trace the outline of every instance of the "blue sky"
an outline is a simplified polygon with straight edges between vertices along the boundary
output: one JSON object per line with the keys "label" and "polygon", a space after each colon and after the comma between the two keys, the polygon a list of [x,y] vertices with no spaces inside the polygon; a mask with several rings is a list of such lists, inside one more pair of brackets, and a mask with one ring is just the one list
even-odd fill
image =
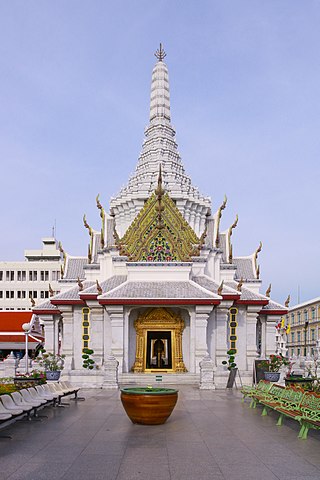
{"label": "blue sky", "polygon": [[49,236],[56,221],[57,236],[71,255],[86,255],[88,237],[81,221],[85,212],[92,227],[99,228],[99,215],[94,201],[97,193],[106,208],[111,196],[116,194],[135,168],[148,118],[151,74],[155,59],[153,55],[161,40],[166,49],[170,80],[172,121],[177,131],[177,142],[187,172],[203,194],[211,196],[214,210],[228,195],[228,205],[223,214],[222,229],[228,228],[238,212],[239,224],[233,235],[234,255],[249,255],[262,240],[263,249],[259,257],[264,290],[272,283],[272,297],[282,303],[290,292],[293,304],[297,302],[297,291],[300,284],[300,301],[318,296],[319,247],[320,115],[320,4],[318,0],[198,0],[159,0],[155,2],[148,0],[73,0],[37,1],[12,0],[0,2],[0,91],[1,231],[0,242],[1,260],[20,260],[25,248],[39,248],[42,236]]}

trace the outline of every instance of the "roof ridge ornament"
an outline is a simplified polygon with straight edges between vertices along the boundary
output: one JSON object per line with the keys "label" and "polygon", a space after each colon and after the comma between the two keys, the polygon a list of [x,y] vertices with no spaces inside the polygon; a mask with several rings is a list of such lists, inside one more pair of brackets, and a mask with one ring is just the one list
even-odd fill
{"label": "roof ridge ornament", "polygon": [[160,46],[154,54],[155,56],[158,60],[159,61],[163,61],[167,54],[166,53],[162,47],[162,43],[160,43]]}
{"label": "roof ridge ornament", "polygon": [[79,289],[79,291],[82,291],[84,288],[84,286],[80,279],[80,278],[78,275],[77,282]]}
{"label": "roof ridge ornament", "polygon": [[217,217],[216,218],[217,225],[216,230],[216,234],[215,245],[217,249],[219,246],[220,241],[219,240],[219,233],[220,221],[222,216],[222,212],[226,207],[227,201],[227,197],[228,196],[224,195],[224,199],[216,214]]}
{"label": "roof ridge ornament", "polygon": [[269,299],[270,297],[272,284],[270,282],[269,286],[266,291],[265,294]]}
{"label": "roof ridge ornament", "polygon": [[290,301],[291,297],[290,299],[290,294],[289,294],[285,302],[285,307],[289,308]]}

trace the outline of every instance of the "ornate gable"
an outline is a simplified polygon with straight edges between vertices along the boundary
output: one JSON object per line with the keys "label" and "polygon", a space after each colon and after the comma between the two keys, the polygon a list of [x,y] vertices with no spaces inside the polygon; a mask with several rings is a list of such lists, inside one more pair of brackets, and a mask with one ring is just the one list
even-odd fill
{"label": "ornate gable", "polygon": [[161,181],[161,170],[157,190],[149,198],[142,209],[127,230],[124,236],[116,242],[120,250],[120,255],[127,255],[130,261],[153,261],[157,262],[178,261],[190,261],[192,256],[199,255],[204,239],[205,234],[199,239],[195,233],[180,213],[173,200],[163,191]]}

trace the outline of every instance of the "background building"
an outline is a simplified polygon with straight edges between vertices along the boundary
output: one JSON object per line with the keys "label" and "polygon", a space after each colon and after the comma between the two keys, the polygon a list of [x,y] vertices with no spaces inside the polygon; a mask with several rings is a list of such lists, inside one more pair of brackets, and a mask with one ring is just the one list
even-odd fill
{"label": "background building", "polygon": [[36,250],[25,250],[25,261],[4,261],[0,262],[0,310],[31,310],[33,298],[35,305],[47,298],[54,293],[59,293],[60,289],[58,281],[59,281],[64,261],[63,255],[58,247],[55,238],[42,238],[42,249]]}
{"label": "background building", "polygon": [[320,339],[320,297],[318,297],[308,301],[289,308],[286,318],[287,325],[290,325],[290,331],[287,336],[287,347],[289,356],[298,355],[304,356],[313,354]]}

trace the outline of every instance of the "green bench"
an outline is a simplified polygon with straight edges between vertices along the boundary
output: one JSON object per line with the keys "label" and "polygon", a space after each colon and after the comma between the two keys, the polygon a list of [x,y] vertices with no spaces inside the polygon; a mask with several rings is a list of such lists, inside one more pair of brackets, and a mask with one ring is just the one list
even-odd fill
{"label": "green bench", "polygon": [[308,434],[308,430],[311,428],[319,430],[320,428],[320,395],[315,392],[306,392],[304,396],[300,406],[301,416],[299,420],[301,427],[299,434],[299,438],[306,439]]}
{"label": "green bench", "polygon": [[249,397],[251,400],[250,407],[254,406],[252,400],[255,395],[261,395],[268,392],[272,386],[272,384],[271,383],[264,380],[261,380],[257,385],[253,386],[244,386],[241,388],[241,392],[243,396],[242,398],[242,402],[244,402],[245,398]]}

